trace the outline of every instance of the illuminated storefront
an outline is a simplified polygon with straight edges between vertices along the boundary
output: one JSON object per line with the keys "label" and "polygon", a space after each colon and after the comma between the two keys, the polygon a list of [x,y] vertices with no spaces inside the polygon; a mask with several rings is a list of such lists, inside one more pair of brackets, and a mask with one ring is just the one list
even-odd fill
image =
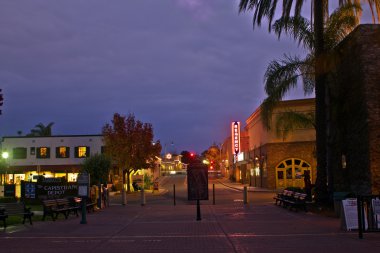
{"label": "illuminated storefront", "polygon": [[65,136],[35,137],[17,136],[3,137],[2,142],[2,153],[8,153],[7,157],[3,158],[6,165],[0,172],[0,184],[16,184],[16,196],[18,186],[24,181],[36,182],[38,177],[51,178],[63,178],[68,182],[76,182],[79,171],[80,172],[84,159],[92,154],[98,153],[102,153],[103,139],[101,135],[69,135]]}

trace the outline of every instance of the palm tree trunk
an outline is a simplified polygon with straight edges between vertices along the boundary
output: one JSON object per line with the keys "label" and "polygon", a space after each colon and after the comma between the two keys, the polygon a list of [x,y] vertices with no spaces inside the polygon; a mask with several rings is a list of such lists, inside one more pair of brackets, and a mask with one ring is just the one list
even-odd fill
{"label": "palm tree trunk", "polygon": [[314,0],[314,23],[315,45],[315,52],[316,64],[315,68],[316,72],[315,81],[316,113],[316,137],[317,159],[316,196],[318,202],[325,202],[328,198],[327,181],[326,150],[327,142],[326,113],[325,98],[326,86],[326,75],[324,69],[324,62],[323,58],[324,50],[324,40],[323,36],[324,26],[324,12],[325,3],[320,0]]}

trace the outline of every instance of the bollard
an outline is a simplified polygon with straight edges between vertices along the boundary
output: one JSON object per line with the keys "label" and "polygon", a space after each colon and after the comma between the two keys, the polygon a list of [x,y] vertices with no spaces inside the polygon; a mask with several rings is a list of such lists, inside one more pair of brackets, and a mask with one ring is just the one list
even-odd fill
{"label": "bollard", "polygon": [[146,202],[144,188],[142,188],[141,191],[141,206],[145,206]]}
{"label": "bollard", "polygon": [[198,198],[197,201],[197,219],[195,220],[200,221],[201,219],[201,215],[200,206],[200,202]]}
{"label": "bollard", "polygon": [[248,197],[247,186],[244,186],[243,196],[244,202],[244,204],[247,204],[248,202]]}
{"label": "bollard", "polygon": [[215,184],[213,184],[213,205],[215,205]]}
{"label": "bollard", "polygon": [[173,195],[174,207],[176,204],[176,197],[175,188],[175,184],[173,184]]}

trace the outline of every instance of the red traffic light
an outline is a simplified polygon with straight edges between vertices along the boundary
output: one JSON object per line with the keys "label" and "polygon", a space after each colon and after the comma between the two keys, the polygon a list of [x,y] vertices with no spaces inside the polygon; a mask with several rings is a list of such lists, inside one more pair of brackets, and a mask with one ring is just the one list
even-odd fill
{"label": "red traffic light", "polygon": [[194,153],[190,153],[190,157],[194,157],[196,155]]}

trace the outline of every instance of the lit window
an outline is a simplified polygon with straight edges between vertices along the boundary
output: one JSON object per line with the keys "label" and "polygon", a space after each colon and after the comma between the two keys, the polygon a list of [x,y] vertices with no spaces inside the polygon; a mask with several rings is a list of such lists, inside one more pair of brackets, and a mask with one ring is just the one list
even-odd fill
{"label": "lit window", "polygon": [[78,157],[86,157],[86,147],[79,147],[78,150]]}
{"label": "lit window", "polygon": [[66,147],[61,147],[60,146],[59,151],[61,157],[65,157],[66,155]]}
{"label": "lit window", "polygon": [[50,158],[50,148],[46,147],[38,147],[37,150],[37,158]]}
{"label": "lit window", "polygon": [[78,146],[80,147],[75,147],[75,157],[78,158],[84,158],[89,157],[90,153],[90,148],[85,146]]}
{"label": "lit window", "polygon": [[69,147],[61,146],[62,147],[57,147],[56,150],[56,157],[59,158],[68,158],[69,156]]}

